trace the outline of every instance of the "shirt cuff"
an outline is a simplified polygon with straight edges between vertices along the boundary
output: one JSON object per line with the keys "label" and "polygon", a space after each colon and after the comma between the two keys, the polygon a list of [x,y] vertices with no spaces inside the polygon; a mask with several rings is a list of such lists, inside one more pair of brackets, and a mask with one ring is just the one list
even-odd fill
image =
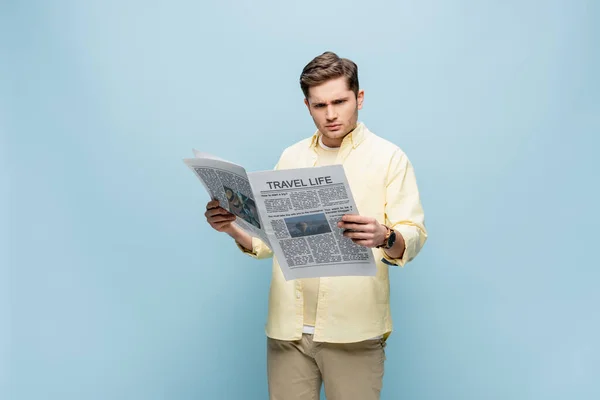
{"label": "shirt cuff", "polygon": [[419,227],[399,224],[392,227],[395,231],[403,237],[405,244],[404,252],[402,258],[391,258],[382,248],[382,257],[381,261],[389,265],[394,265],[403,267],[415,257],[419,251],[421,246],[420,241],[420,231]]}
{"label": "shirt cuff", "polygon": [[258,259],[263,259],[271,257],[273,253],[269,247],[259,238],[253,237],[252,240],[252,251],[246,248],[236,241],[235,242],[236,246],[245,254],[253,258]]}

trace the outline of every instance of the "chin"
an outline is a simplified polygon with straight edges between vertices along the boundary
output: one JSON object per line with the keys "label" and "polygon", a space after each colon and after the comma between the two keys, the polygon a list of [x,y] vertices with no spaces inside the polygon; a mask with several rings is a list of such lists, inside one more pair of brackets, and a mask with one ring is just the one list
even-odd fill
{"label": "chin", "polygon": [[333,131],[330,130],[325,127],[324,128],[321,132],[326,132],[327,134],[327,136],[329,136],[333,138],[337,138],[345,136],[346,132],[346,129],[343,125],[339,130]]}
{"label": "chin", "polygon": [[329,139],[333,140],[337,140],[343,138],[345,135],[341,132],[328,132],[325,134],[323,134],[323,136]]}

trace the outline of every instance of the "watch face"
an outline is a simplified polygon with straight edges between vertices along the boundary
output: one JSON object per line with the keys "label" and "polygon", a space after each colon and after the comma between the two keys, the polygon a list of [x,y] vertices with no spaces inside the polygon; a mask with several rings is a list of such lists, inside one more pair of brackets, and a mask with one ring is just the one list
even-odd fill
{"label": "watch face", "polygon": [[392,247],[395,242],[396,238],[396,234],[394,230],[393,229],[389,237],[387,245],[388,249]]}

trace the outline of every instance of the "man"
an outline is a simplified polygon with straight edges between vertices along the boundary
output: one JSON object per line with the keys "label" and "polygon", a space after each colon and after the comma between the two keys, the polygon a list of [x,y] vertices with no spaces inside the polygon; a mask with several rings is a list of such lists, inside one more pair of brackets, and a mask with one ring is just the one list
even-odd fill
{"label": "man", "polygon": [[[379,399],[384,371],[384,344],[392,330],[389,296],[388,265],[403,266],[417,255],[427,239],[423,212],[412,165],[400,148],[370,132],[364,124],[358,122],[358,111],[363,107],[364,91],[360,89],[356,64],[331,52],[326,52],[311,61],[302,71],[300,82],[305,98],[304,102],[317,128],[314,135],[284,150],[275,169],[283,169],[343,164],[360,215],[344,215],[336,226],[357,244],[371,248],[377,263],[377,272],[375,277],[330,277],[285,281],[276,258],[274,258],[266,330],[267,342],[268,386],[271,400],[318,399],[322,382],[328,400]],[[212,227],[231,236],[241,250],[255,258],[273,257],[272,251],[259,239],[251,237],[231,223],[236,217],[219,207],[217,200],[207,204],[206,218]]]}

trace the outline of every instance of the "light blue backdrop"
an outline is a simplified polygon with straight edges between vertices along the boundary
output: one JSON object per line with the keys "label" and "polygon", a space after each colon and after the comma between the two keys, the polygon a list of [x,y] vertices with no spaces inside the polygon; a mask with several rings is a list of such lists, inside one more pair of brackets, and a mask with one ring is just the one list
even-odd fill
{"label": "light blue backdrop", "polygon": [[357,61],[367,102],[359,118],[378,134],[400,145],[414,162],[431,237],[417,261],[392,272],[394,333],[389,344],[383,399],[600,399],[598,207],[600,108],[598,1],[451,1],[347,2],[165,1],[4,1],[0,4],[0,112],[2,184],[0,306],[0,398],[13,400],[200,399],[266,399],[264,324],[271,262],[255,262],[236,251],[227,237],[211,231],[202,218],[207,195],[181,161],[194,147],[223,156],[252,170],[271,169],[283,148],[314,132],[297,83],[301,68],[315,55],[329,49]]}

